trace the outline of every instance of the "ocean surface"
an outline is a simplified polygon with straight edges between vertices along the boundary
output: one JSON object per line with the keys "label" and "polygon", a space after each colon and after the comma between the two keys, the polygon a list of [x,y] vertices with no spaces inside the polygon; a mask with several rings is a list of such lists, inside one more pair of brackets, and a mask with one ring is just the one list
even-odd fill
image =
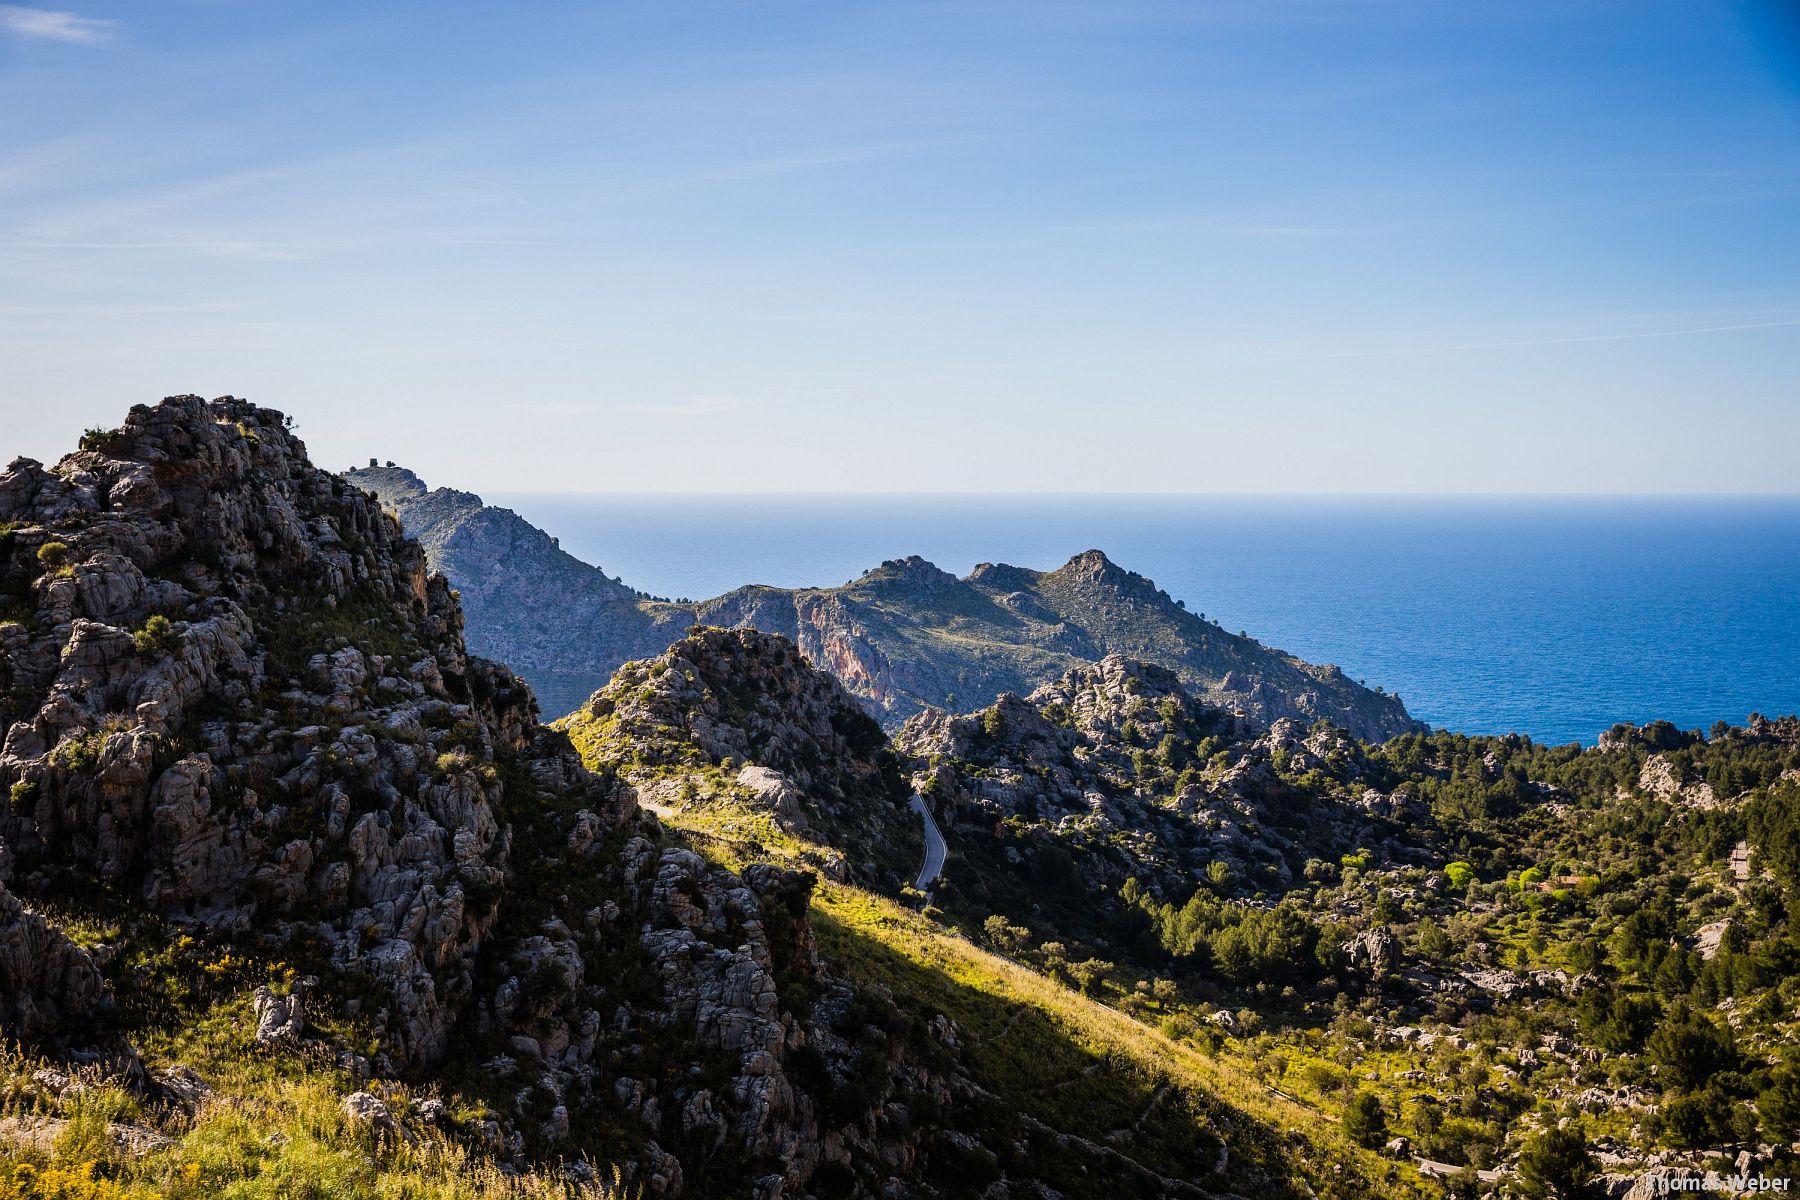
{"label": "ocean surface", "polygon": [[916,553],[961,576],[982,560],[1051,569],[1091,546],[1152,579],[1193,609],[1310,661],[1338,663],[1354,678],[1399,692],[1413,714],[1435,726],[1480,733],[1522,732],[1546,743],[1589,742],[1614,722],[1668,719],[1687,729],[1800,710],[1800,499],[1554,499],[870,496],[575,496],[488,496],[559,537],[568,551],[653,594],[700,599],[752,582],[784,586],[840,585],[883,560]]}

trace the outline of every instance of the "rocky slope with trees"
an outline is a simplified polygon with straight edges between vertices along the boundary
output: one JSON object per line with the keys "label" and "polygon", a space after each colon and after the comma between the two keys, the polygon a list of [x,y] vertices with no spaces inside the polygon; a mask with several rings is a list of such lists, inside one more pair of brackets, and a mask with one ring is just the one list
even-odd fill
{"label": "rocky slope with trees", "polygon": [[1791,1174],[1799,1157],[1800,929],[1800,723],[1792,717],[1687,733],[1666,724],[1615,727],[1595,748],[1537,746],[1526,738],[1412,734],[1370,745],[1325,724],[1257,724],[1196,702],[1169,673],[1114,658],[973,715],[915,717],[895,739],[953,848],[932,905],[969,935],[1172,1030],[1341,1120],[1347,1132],[1461,1194],[1603,1195],[1723,1174]]}

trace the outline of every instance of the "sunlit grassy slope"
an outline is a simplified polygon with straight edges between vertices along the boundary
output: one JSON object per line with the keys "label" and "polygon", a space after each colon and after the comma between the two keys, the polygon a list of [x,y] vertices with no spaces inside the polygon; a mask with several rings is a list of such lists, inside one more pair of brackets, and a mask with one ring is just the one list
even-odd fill
{"label": "sunlit grassy slope", "polygon": [[[492,1161],[412,1114],[419,1100],[444,1099],[453,1119],[468,1124],[483,1115],[479,1103],[394,1084],[366,1084],[385,1102],[404,1130],[380,1131],[347,1117],[343,1101],[360,1086],[336,1065],[301,1053],[258,1049],[248,1036],[254,1025],[246,998],[223,1001],[199,1021],[143,1038],[140,1048],[146,1066],[155,1072],[180,1063],[212,1089],[194,1108],[145,1104],[115,1083],[84,1082],[77,1073],[71,1088],[52,1081],[52,1065],[9,1047],[0,1052],[0,1125],[6,1133],[0,1158],[0,1198],[6,1200],[396,1200],[562,1200],[577,1194],[556,1165],[517,1175],[503,1174]],[[604,1185],[581,1196],[620,1196],[615,1186]]]}
{"label": "sunlit grassy slope", "polygon": [[[1246,1191],[1245,1180],[1266,1180],[1251,1193],[1355,1197],[1437,1195],[1409,1170],[1353,1146],[1325,1113],[1270,1089],[1233,1063],[1165,1035],[1128,1015],[978,946],[901,903],[857,887],[825,880],[820,883],[813,908],[815,935],[827,966],[857,984],[884,987],[903,1010],[951,1018],[976,1082],[994,1095],[996,1115],[1010,1114],[1013,1122],[1108,1149],[1151,1172],[1220,1192]],[[734,868],[759,859],[804,865],[817,851],[806,842],[779,831],[764,812],[711,799],[668,812],[664,820],[710,856]],[[990,1143],[1007,1128],[966,1131]]]}

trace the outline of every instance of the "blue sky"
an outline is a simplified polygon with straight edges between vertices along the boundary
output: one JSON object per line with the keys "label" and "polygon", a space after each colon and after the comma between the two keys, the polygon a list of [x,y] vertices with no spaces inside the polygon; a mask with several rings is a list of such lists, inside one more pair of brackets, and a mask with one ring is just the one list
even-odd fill
{"label": "blue sky", "polygon": [[718,491],[1793,492],[1800,435],[1800,29],[1790,4],[1259,0],[1255,3],[380,4],[58,0],[54,7],[0,6],[0,450],[53,459],[85,428],[170,392],[235,393],[291,412],[324,465],[393,457],[435,482],[491,491]]}

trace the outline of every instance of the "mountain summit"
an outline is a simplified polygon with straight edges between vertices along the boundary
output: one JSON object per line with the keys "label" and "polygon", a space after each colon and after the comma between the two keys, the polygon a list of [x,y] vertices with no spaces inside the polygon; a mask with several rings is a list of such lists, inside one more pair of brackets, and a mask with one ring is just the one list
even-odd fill
{"label": "mountain summit", "polygon": [[973,711],[1006,692],[1025,693],[1114,652],[1169,668],[1196,697],[1262,721],[1328,719],[1359,737],[1376,740],[1423,729],[1397,697],[1358,685],[1336,667],[1313,665],[1192,614],[1149,579],[1114,563],[1099,549],[1087,550],[1051,572],[984,562],[962,579],[915,555],[882,563],[843,587],[784,589],[753,584],[696,604],[653,600],[562,551],[556,540],[508,509],[486,506],[472,493],[426,487],[410,470],[372,467],[349,471],[344,478],[375,493],[421,542],[431,562],[461,591],[472,649],[507,663],[531,683],[550,713],[570,712],[625,661],[658,654],[692,624],[754,628],[787,636],[890,728],[924,710]]}

